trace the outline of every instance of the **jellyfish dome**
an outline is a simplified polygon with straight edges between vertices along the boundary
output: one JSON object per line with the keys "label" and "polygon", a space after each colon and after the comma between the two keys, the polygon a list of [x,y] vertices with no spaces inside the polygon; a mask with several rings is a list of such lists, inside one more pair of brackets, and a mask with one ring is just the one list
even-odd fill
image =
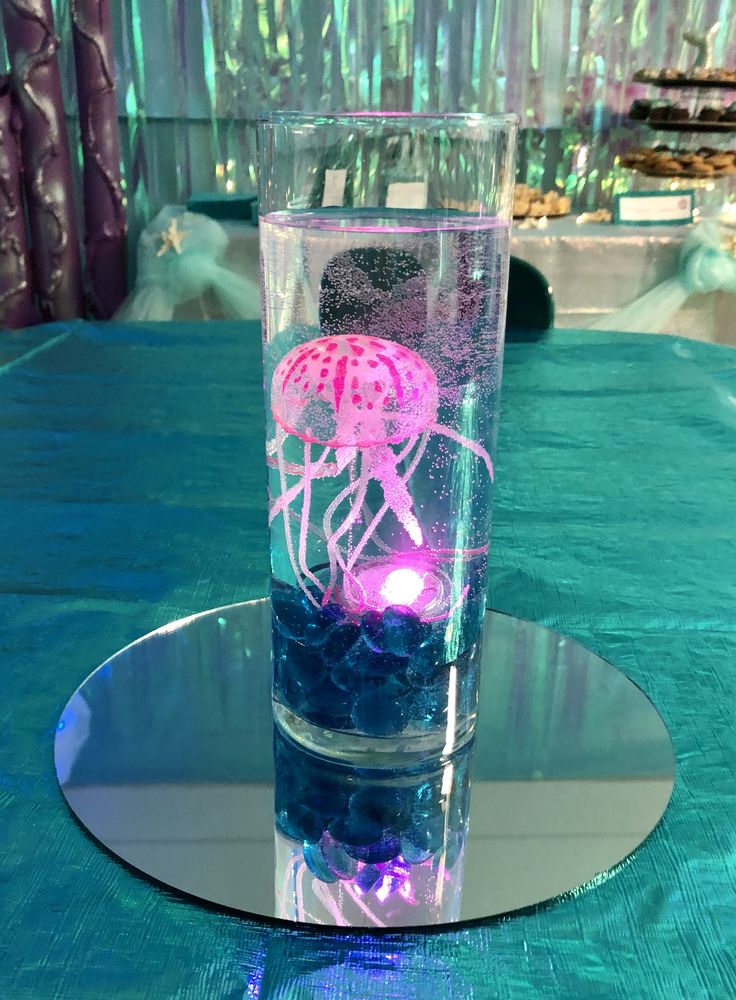
{"label": "jellyfish dome", "polygon": [[365,335],[321,337],[293,348],[279,363],[273,376],[271,402],[274,419],[286,431],[304,441],[336,448],[364,448],[399,443],[422,434],[436,422],[438,403],[437,379],[430,366],[416,353],[392,341]]}

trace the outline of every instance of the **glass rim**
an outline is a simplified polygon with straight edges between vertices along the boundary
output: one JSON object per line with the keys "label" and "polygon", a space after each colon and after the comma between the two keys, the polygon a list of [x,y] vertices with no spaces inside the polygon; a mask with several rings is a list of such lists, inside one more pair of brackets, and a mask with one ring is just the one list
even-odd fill
{"label": "glass rim", "polygon": [[320,112],[312,113],[290,110],[263,112],[256,119],[257,126],[264,127],[284,125],[321,126],[359,126],[364,127],[387,126],[399,126],[410,127],[414,125],[430,126],[436,129],[446,126],[484,127],[499,131],[509,130],[518,125],[519,119],[515,113],[509,112],[493,113],[471,112],[425,112],[403,111]]}

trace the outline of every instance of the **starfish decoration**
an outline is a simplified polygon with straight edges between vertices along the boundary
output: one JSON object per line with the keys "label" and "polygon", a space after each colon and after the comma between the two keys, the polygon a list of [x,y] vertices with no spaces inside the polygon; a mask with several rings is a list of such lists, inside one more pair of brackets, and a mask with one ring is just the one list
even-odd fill
{"label": "starfish decoration", "polygon": [[182,245],[184,238],[188,235],[187,231],[178,230],[177,218],[173,218],[169,223],[168,228],[160,233],[162,244],[156,255],[158,257],[165,255],[171,248],[178,254],[182,254]]}

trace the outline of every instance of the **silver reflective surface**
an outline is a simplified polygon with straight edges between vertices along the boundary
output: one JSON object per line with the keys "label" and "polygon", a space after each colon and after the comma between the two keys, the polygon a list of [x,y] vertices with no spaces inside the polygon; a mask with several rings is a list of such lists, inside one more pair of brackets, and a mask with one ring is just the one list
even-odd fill
{"label": "silver reflective surface", "polygon": [[304,760],[303,752],[280,741],[275,781],[270,693],[270,609],[266,600],[219,609],[171,624],[122,650],[95,671],[72,696],[61,717],[55,739],[56,775],[69,805],[83,825],[110,850],[132,866],[166,884],[213,903],[265,917],[364,927],[416,926],[488,917],[550,900],[610,870],[644,840],[663,814],[674,784],[674,755],[665,725],[645,695],[619,671],[578,644],[531,623],[489,611],[486,617],[478,730],[473,746],[454,766],[425,773],[369,775]]}

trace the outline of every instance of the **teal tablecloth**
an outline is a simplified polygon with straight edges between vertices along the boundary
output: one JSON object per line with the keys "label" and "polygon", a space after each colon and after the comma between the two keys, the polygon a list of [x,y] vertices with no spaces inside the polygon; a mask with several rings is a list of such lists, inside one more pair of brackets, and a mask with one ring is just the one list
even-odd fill
{"label": "teal tablecloth", "polygon": [[79,325],[49,327],[0,338],[0,504],[0,645],[3,652],[0,761],[0,905],[5,926],[0,943],[0,999],[7,1000],[334,998],[401,1000],[593,998],[727,1000],[736,990],[736,351],[660,337],[556,331],[546,343],[509,345],[497,477],[492,604],[575,636],[629,673],[655,699],[671,729],[678,755],[678,780],[672,804],[661,826],[629,865],[599,887],[531,915],[451,933],[375,939],[278,930],[202,908],[141,880],[96,848],[69,816],[55,784],[52,761],[53,726],[70,692],[99,661],[140,634],[179,615],[262,594],[266,585],[266,535],[258,326],[226,324],[131,327]]}

